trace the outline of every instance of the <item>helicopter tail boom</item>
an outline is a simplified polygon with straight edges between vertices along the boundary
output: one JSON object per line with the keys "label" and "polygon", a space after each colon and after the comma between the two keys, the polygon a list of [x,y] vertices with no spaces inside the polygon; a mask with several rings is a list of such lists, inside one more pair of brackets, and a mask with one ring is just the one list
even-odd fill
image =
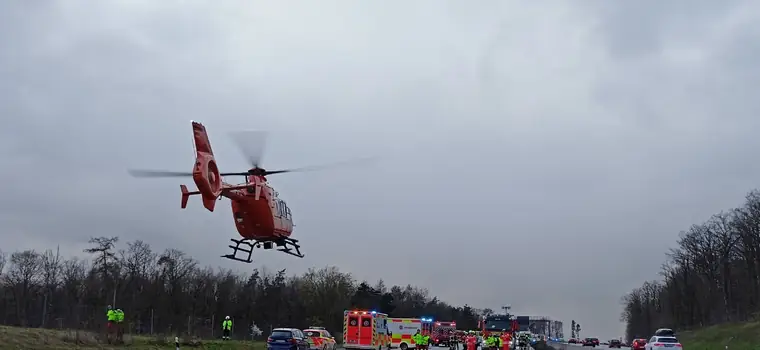
{"label": "helicopter tail boom", "polygon": [[203,200],[203,204],[206,209],[213,212],[216,203],[216,199],[221,195],[223,186],[220,174],[213,153],[205,127],[200,123],[193,121],[192,123],[194,138],[194,142],[196,153],[196,160],[192,175],[194,181]]}

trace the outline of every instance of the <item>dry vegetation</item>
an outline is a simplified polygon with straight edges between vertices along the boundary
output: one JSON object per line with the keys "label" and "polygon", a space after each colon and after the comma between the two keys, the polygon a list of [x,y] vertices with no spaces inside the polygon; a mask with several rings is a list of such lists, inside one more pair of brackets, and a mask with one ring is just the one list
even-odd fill
{"label": "dry vegetation", "polygon": [[[624,297],[623,320],[627,322],[627,336],[629,340],[634,337],[649,338],[657,328],[672,328],[684,336],[684,348],[691,349],[690,342],[696,346],[701,344],[724,345],[711,342],[734,337],[734,347],[743,340],[760,344],[759,339],[745,329],[760,330],[756,321],[760,313],[760,191],[752,191],[747,195],[745,203],[740,207],[716,214],[704,223],[695,225],[681,233],[677,246],[671,250],[661,272],[663,280],[647,282]],[[689,333],[684,330],[700,330]]]}
{"label": "dry vegetation", "polygon": [[195,259],[176,249],[170,249],[160,253],[154,252],[147,243],[141,241],[129,242],[120,250],[116,238],[99,237],[92,239],[92,248],[86,250],[92,260],[83,260],[79,257],[65,258],[52,249],[41,253],[31,250],[8,253],[0,252],[0,324],[23,327],[92,330],[102,329],[106,320],[106,307],[110,304],[125,311],[124,327],[132,334],[174,334],[198,336],[204,339],[218,339],[221,335],[221,323],[226,315],[233,319],[233,337],[242,338],[249,337],[252,323],[266,333],[273,327],[290,327],[305,328],[313,325],[324,326],[339,338],[343,322],[343,310],[351,308],[374,309],[402,317],[429,315],[438,319],[456,319],[463,327],[474,328],[477,324],[476,312],[468,306],[456,307],[441,301],[426,290],[412,286],[386,286],[381,280],[373,285],[356,279],[352,276],[333,267],[311,270],[299,276],[287,274],[285,270],[276,271],[254,270],[247,274],[237,274],[232,271],[201,266]]}
{"label": "dry vegetation", "polygon": [[[63,331],[34,328],[24,328],[0,326],[0,349],[23,349],[27,350],[40,349],[140,349],[175,349],[173,337],[145,337],[124,335],[124,344],[116,345],[108,345],[101,335],[91,332],[73,330]],[[267,346],[262,342],[240,341],[226,341],[216,340],[212,341],[192,339],[181,339],[180,349],[192,348],[199,349],[227,349],[234,350],[251,349],[264,350]]]}

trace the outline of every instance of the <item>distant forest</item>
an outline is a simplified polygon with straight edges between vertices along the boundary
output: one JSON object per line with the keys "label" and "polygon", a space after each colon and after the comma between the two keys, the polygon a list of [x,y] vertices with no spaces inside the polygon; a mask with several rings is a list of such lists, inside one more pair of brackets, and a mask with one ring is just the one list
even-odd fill
{"label": "distant forest", "polygon": [[758,318],[760,310],[760,191],[754,190],[747,195],[743,206],[717,213],[703,223],[694,225],[680,234],[677,247],[671,249],[661,271],[662,280],[646,282],[623,297],[624,308],[621,317],[626,324],[627,338],[649,338],[657,328],[671,328],[677,331],[703,327],[728,322],[739,322]]}
{"label": "distant forest", "polygon": [[106,321],[106,307],[111,304],[125,311],[125,321],[132,333],[157,334],[189,334],[203,337],[220,336],[222,318],[228,315],[234,320],[233,332],[236,337],[249,337],[252,323],[266,334],[272,327],[294,327],[323,326],[339,337],[342,330],[343,310],[352,308],[371,309],[401,317],[428,316],[443,320],[455,320],[464,328],[475,329],[477,320],[476,312],[468,306],[454,307],[431,296],[428,290],[408,285],[387,287],[382,280],[372,284],[358,281],[335,267],[313,269],[300,276],[290,276],[283,270],[275,271],[255,270],[249,275],[239,275],[231,271],[200,266],[198,262],[181,251],[172,249],[156,254],[145,241],[133,241],[118,249],[118,238],[100,237],[91,239],[92,248],[85,250],[91,259],[61,257],[55,250],[40,252],[31,250],[0,254],[0,321],[6,325],[33,327],[101,330]]}

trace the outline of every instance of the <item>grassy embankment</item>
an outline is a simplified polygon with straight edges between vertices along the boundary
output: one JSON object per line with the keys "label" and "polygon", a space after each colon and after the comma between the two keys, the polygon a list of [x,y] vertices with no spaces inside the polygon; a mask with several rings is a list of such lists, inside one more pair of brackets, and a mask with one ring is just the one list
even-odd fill
{"label": "grassy embankment", "polygon": [[[153,349],[174,349],[174,337],[162,337],[124,336],[125,344],[121,345],[109,345],[98,335],[90,332],[78,331],[62,331],[43,329],[10,327],[0,326],[0,350],[21,349],[29,350],[44,349],[57,349],[61,350],[78,349],[138,349],[142,350]],[[194,343],[189,340],[181,340],[181,349],[195,349],[266,350],[266,345],[262,342],[240,341],[203,340]]]}
{"label": "grassy embankment", "polygon": [[[760,350],[760,321],[755,322],[735,323],[718,325],[690,331],[684,331],[678,332],[678,337],[683,345],[684,350],[725,350],[727,345],[729,350]],[[552,347],[542,344],[535,349],[538,350],[552,350]]]}
{"label": "grassy embankment", "polygon": [[725,324],[689,331],[678,332],[678,337],[682,344],[685,350],[709,350],[724,349],[727,345],[729,350],[760,350],[760,322],[747,322],[742,323]]}

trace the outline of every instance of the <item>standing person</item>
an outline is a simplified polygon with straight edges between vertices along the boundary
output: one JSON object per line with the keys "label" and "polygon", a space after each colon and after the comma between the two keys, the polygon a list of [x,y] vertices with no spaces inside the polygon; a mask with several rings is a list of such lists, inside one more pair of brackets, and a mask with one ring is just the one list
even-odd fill
{"label": "standing person", "polygon": [[116,320],[116,328],[117,336],[116,334],[117,341],[123,341],[123,336],[124,332],[123,325],[124,317],[125,317],[124,313],[121,309],[117,309],[115,312]]}
{"label": "standing person", "polygon": [[510,350],[511,335],[510,334],[505,328],[501,336],[500,350]]}
{"label": "standing person", "polygon": [[423,344],[423,349],[426,350],[427,350],[430,343],[430,336],[427,334],[422,336]]}
{"label": "standing person", "polygon": [[477,348],[477,338],[474,333],[475,332],[471,332],[466,336],[465,340],[466,350],[476,350]]}
{"label": "standing person", "polygon": [[232,326],[232,322],[230,318],[230,316],[226,316],[225,319],[222,324],[223,334],[222,340],[230,340]]}
{"label": "standing person", "polygon": [[108,305],[107,308],[107,340],[109,344],[111,341],[111,336],[115,330],[116,326],[117,327],[116,323],[117,319],[116,311],[114,310],[113,309],[111,305]]}
{"label": "standing person", "polygon": [[413,341],[415,345],[415,349],[420,349],[422,345],[422,336],[419,329],[418,329],[412,337],[412,341]]}
{"label": "standing person", "polygon": [[489,333],[485,335],[484,344],[485,342],[485,347],[489,350],[493,350],[494,345],[495,345],[493,341],[493,335],[490,333]]}

